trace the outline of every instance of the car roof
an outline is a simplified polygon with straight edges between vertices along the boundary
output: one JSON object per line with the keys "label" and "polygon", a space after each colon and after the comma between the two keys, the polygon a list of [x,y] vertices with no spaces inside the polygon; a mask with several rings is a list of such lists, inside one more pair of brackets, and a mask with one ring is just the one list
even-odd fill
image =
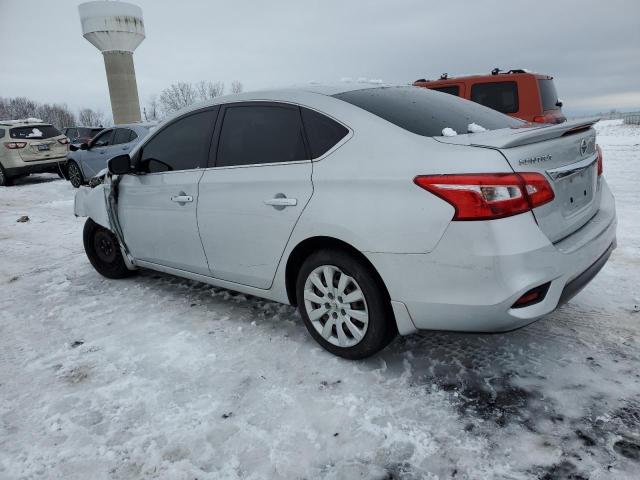
{"label": "car roof", "polygon": [[39,119],[34,119],[30,118],[28,119],[6,120],[0,120],[0,126],[14,128],[12,127],[47,126],[51,126],[52,124],[43,121]]}
{"label": "car roof", "polygon": [[491,73],[481,74],[466,74],[450,76],[446,74],[446,78],[426,79],[420,79],[415,81],[414,83],[442,83],[462,81],[489,80],[487,79],[499,81],[499,80],[504,78],[516,76],[532,76],[539,79],[553,79],[553,77],[545,74],[519,70],[520,71],[513,71],[499,72],[495,74]]}

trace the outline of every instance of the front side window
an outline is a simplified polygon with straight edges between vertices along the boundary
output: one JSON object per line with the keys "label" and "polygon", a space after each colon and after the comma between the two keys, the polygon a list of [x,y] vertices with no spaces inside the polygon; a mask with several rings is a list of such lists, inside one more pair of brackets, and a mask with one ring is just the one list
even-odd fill
{"label": "front side window", "polygon": [[305,131],[310,145],[311,155],[313,159],[320,157],[334,146],[343,138],[348,134],[347,128],[328,117],[315,111],[305,108],[301,108],[303,122]]}
{"label": "front side window", "polygon": [[218,109],[211,109],[191,114],[178,119],[161,130],[143,147],[140,159],[141,167],[151,173],[165,171],[188,170],[206,166],[210,147],[212,133]]}
{"label": "front side window", "polygon": [[237,105],[226,108],[222,125],[217,153],[216,166],[233,166],[296,161],[308,159],[305,149],[299,108],[287,105]]}
{"label": "front side window", "polygon": [[474,84],[471,89],[471,100],[475,102],[503,113],[513,113],[517,112],[519,108],[517,82],[493,82],[491,83],[482,83]]}
{"label": "front side window", "polygon": [[96,137],[92,144],[92,147],[103,147],[111,145],[112,143],[113,130],[109,130]]}
{"label": "front side window", "polygon": [[115,145],[121,144],[128,143],[130,138],[131,130],[122,128],[118,128],[115,132],[113,143]]}
{"label": "front side window", "polygon": [[3,138],[5,135],[5,131],[4,129],[0,129],[0,138]]}

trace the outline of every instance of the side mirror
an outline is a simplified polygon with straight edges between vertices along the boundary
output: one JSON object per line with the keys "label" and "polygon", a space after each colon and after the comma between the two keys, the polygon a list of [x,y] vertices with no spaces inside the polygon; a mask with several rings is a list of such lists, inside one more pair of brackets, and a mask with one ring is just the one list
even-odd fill
{"label": "side mirror", "polygon": [[560,108],[563,106],[563,102],[560,100],[559,100],[556,102],[556,106]]}
{"label": "side mirror", "polygon": [[69,146],[69,150],[72,151],[76,151],[80,148],[78,146],[72,143],[70,143]]}
{"label": "side mirror", "polygon": [[83,150],[87,150],[89,149],[89,145],[86,143],[81,143],[80,145],[80,149]]}
{"label": "side mirror", "polygon": [[131,173],[132,169],[131,164],[131,160],[128,154],[122,154],[124,155],[119,155],[112,158],[108,161],[108,170],[111,174],[120,175],[124,174]]}

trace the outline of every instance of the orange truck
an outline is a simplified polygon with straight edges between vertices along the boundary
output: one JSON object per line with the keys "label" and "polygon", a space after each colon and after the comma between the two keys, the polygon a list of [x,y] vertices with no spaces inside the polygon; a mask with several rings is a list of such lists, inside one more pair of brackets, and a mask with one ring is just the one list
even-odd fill
{"label": "orange truck", "polygon": [[413,85],[447,93],[476,102],[506,114],[526,121],[540,123],[560,123],[567,120],[561,111],[562,103],[558,98],[552,76],[530,72],[520,69],[505,71],[495,68],[487,75],[476,75],[452,77],[445,73],[437,80],[418,79]]}

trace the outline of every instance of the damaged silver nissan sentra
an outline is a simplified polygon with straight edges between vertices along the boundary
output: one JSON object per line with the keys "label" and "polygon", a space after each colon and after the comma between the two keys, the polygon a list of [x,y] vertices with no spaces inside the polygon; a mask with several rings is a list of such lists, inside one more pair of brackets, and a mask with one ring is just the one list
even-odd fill
{"label": "damaged silver nissan sentra", "polygon": [[602,173],[602,154],[595,141],[594,121],[576,121],[555,125],[532,125],[454,96],[415,87],[319,86],[226,96],[184,111],[163,123],[129,154],[112,158],[105,182],[76,193],[75,214],[88,217],[84,231],[84,244],[89,259],[98,272],[110,278],[124,277],[137,268],[153,269],[297,306],[311,335],[326,349],[345,358],[363,358],[381,350],[398,333],[405,335],[423,329],[483,332],[506,331],[521,327],[556,309],[583,288],[601,269],[617,244],[615,202]]}

